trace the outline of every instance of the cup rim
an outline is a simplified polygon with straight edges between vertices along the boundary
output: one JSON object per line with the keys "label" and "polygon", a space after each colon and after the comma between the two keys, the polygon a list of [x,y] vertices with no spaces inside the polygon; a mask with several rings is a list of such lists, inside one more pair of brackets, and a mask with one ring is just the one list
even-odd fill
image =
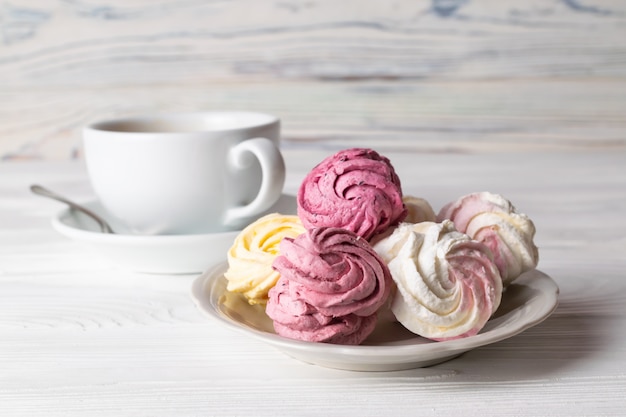
{"label": "cup rim", "polygon": [[[267,113],[252,111],[219,110],[219,111],[179,112],[171,112],[113,118],[95,121],[85,126],[84,130],[103,132],[139,135],[169,135],[190,134],[235,131],[269,126],[281,122],[277,116]],[[237,123],[231,121],[229,126],[218,128],[204,129],[200,128],[194,129],[173,129],[142,128],[138,126],[157,126],[164,123],[181,124],[187,120],[191,123],[197,124],[210,118],[237,118],[241,119],[245,118],[249,120]]]}

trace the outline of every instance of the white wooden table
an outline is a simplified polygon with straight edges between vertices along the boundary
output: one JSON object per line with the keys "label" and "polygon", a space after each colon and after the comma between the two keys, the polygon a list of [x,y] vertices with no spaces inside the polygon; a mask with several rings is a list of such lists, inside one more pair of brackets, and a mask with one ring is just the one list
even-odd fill
{"label": "white wooden table", "polygon": [[[25,162],[0,164],[0,416],[279,416],[283,415],[416,416],[619,416],[626,411],[626,152],[594,152],[498,153],[471,154],[386,152],[400,174],[405,192],[429,199],[435,208],[467,192],[487,190],[503,194],[536,222],[541,269],[553,278],[561,288],[559,308],[547,321],[508,340],[474,350],[448,362],[428,368],[380,373],[339,371],[301,363],[268,346],[207,320],[193,305],[189,288],[196,276],[158,276],[120,271],[97,253],[54,232],[48,221],[62,206],[29,194],[28,184],[40,182],[79,200],[92,196],[81,162]],[[333,150],[301,150],[285,149],[288,171],[287,192],[294,192],[307,170]]]}

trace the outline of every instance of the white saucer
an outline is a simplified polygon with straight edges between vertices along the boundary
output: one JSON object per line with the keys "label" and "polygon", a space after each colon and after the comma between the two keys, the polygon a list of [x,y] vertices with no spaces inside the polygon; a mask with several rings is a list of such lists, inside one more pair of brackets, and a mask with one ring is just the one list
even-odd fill
{"label": "white saucer", "polygon": [[332,368],[362,371],[382,371],[401,370],[429,366],[446,361],[472,349],[509,338],[545,320],[556,308],[559,288],[548,275],[536,270],[525,273],[512,283],[503,294],[502,302],[497,312],[478,335],[461,339],[439,342],[430,341],[411,333],[397,322],[381,321],[374,332],[361,346],[346,346],[296,341],[274,334],[272,322],[266,315],[263,307],[250,305],[239,295],[226,291],[226,281],[223,275],[227,265],[223,262],[195,279],[192,289],[192,297],[201,311],[218,322],[263,341],[292,357],[305,362]]}
{"label": "white saucer", "polygon": [[[52,220],[53,228],[67,237],[90,245],[100,252],[121,268],[139,272],[162,274],[181,274],[200,273],[225,259],[228,250],[239,231],[209,234],[145,236],[128,234],[121,225],[109,217],[97,201],[91,201],[83,204],[108,221],[116,232],[115,234],[103,234],[94,221],[82,213],[69,209],[61,210]],[[283,194],[279,201],[265,213],[276,212],[286,214],[296,214],[296,197]]]}

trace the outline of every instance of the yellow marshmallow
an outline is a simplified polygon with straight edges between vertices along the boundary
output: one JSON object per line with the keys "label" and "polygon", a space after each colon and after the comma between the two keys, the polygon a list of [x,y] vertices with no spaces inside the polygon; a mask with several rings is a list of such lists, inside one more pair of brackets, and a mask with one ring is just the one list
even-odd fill
{"label": "yellow marshmallow", "polygon": [[279,255],[279,244],[284,237],[294,238],[305,231],[298,216],[274,213],[265,216],[248,225],[236,238],[227,255],[229,268],[224,275],[228,282],[227,289],[232,292],[242,293],[250,304],[266,304],[269,290],[278,282],[279,274],[272,267],[273,260]]}

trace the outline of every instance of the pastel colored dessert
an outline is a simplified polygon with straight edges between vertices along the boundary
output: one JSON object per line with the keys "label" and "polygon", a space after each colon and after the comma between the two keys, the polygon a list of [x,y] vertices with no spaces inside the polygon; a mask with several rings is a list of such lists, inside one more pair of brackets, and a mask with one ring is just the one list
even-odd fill
{"label": "pastel colored dessert", "polygon": [[227,254],[228,268],[224,275],[227,280],[227,291],[242,293],[250,304],[260,304],[264,305],[267,301],[269,290],[275,285],[279,278],[279,273],[272,268],[272,263],[279,253],[279,244],[283,238],[294,238],[306,231],[297,216],[273,213],[260,218],[249,225],[238,234]]}
{"label": "pastel colored dessert", "polygon": [[374,235],[381,232],[403,220],[407,212],[402,200],[402,193],[400,180],[389,160],[372,149],[353,148],[341,151],[327,158],[310,171],[301,184],[297,195],[298,213],[305,228],[334,227],[347,229],[368,240]]}
{"label": "pastel colored dessert", "polygon": [[391,301],[391,310],[399,322],[410,331],[423,337],[437,341],[462,338],[475,335],[482,329],[500,304],[502,295],[502,281],[489,249],[483,244],[456,230],[452,222],[445,219],[444,223],[425,222],[414,224],[402,223],[387,237],[374,245],[376,251],[387,264],[397,288]]}
{"label": "pastel colored dessert", "polygon": [[403,201],[407,209],[407,215],[403,222],[410,223],[419,223],[425,221],[436,222],[436,215],[432,207],[428,201],[419,197],[405,195],[403,197]]}
{"label": "pastel colored dessert", "polygon": [[274,260],[274,268],[281,274],[278,283],[270,291],[265,313],[272,319],[276,333],[285,337],[303,341],[353,345],[362,343],[373,330],[377,321],[376,313],[388,297],[392,284],[388,268],[367,242],[352,232],[338,228],[315,228],[295,238],[285,238],[280,245],[280,255]]}
{"label": "pastel colored dessert", "polygon": [[447,219],[453,221],[457,230],[467,234],[472,238],[486,244],[492,251],[505,286],[509,284],[525,271],[534,269],[538,262],[538,249],[534,243],[535,227],[527,215],[518,212],[511,202],[500,195],[487,192],[479,192],[466,195],[444,206],[438,214],[438,222]]}

